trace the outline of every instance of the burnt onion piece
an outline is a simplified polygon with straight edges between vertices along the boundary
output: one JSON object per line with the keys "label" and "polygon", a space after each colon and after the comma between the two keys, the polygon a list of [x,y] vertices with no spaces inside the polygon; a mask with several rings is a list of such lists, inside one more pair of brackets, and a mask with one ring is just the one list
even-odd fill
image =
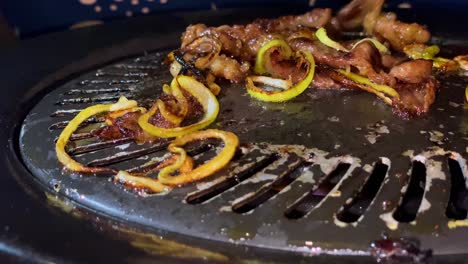
{"label": "burnt onion piece", "polygon": [[182,67],[179,73],[181,75],[185,75],[189,71],[200,81],[204,82],[206,75],[206,74],[203,70],[199,69],[193,64],[186,62],[182,55],[184,55],[181,50],[176,50],[174,51],[173,52],[174,58]]}

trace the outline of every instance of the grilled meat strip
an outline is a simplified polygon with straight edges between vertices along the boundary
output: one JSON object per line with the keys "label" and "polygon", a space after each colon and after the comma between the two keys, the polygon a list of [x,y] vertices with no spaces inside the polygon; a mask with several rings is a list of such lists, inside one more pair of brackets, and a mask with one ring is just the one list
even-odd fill
{"label": "grilled meat strip", "polygon": [[[331,10],[318,8],[299,16],[286,16],[275,19],[258,19],[246,25],[211,27],[202,24],[190,25],[183,34],[180,51],[184,54],[184,60],[194,64],[197,68],[209,71],[216,76],[235,82],[242,82],[247,75],[251,74],[256,55],[261,47],[271,39],[278,38],[285,40],[294,51],[307,50],[313,55],[317,64],[317,72],[311,86],[319,88],[342,88],[344,84],[333,75],[329,74],[331,69],[346,69],[368,78],[374,83],[387,85],[404,94],[399,102],[395,104],[401,113],[406,111],[413,115],[427,112],[435,97],[438,82],[430,81],[432,70],[432,62],[423,60],[411,61],[400,53],[407,44],[424,44],[430,39],[430,33],[421,25],[404,23],[397,20],[393,13],[380,13],[384,0],[354,0],[333,17]],[[390,46],[395,51],[391,54],[381,54],[371,42],[363,42],[353,48],[354,40],[340,43],[351,51],[349,52],[339,51],[325,45],[315,37],[315,31],[321,27],[326,27],[334,39],[339,39],[340,31],[363,27],[367,33]],[[300,79],[303,74],[294,62],[288,62],[273,52],[270,54],[271,68],[269,74],[274,77],[296,81]],[[409,100],[409,93],[413,93],[413,98],[426,98],[423,100]]]}

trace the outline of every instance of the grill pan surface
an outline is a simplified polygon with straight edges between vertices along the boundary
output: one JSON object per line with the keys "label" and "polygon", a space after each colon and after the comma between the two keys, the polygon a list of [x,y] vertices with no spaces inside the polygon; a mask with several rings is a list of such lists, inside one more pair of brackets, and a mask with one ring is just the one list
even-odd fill
{"label": "grill pan surface", "polygon": [[[134,226],[142,226],[150,230],[163,230],[203,239],[224,242],[228,245],[243,245],[259,248],[309,254],[326,253],[344,255],[367,255],[370,243],[386,232],[392,237],[412,237],[420,240],[423,248],[432,248],[436,254],[462,254],[467,252],[462,239],[466,236],[466,229],[448,229],[446,211],[449,200],[454,171],[466,155],[466,111],[463,107],[463,90],[467,83],[465,79],[448,77],[442,81],[441,93],[428,116],[407,121],[400,119],[392,114],[390,109],[370,95],[353,91],[309,91],[293,101],[285,104],[265,104],[249,99],[242,85],[222,84],[223,92],[220,97],[221,113],[214,126],[235,132],[245,144],[244,155],[239,158],[240,165],[222,172],[218,176],[234,176],[233,169],[240,175],[243,169],[264,162],[265,166],[242,183],[201,204],[193,204],[203,188],[211,188],[216,177],[202,184],[189,185],[166,194],[141,198],[104,178],[87,177],[63,172],[55,157],[53,141],[61,129],[53,129],[72,116],[67,113],[57,116],[52,114],[58,110],[81,109],[92,103],[83,98],[98,97],[100,101],[115,100],[121,93],[141,100],[156,97],[163,83],[171,81],[167,69],[161,62],[169,47],[178,47],[177,38],[170,38],[163,43],[153,47],[158,50],[146,54],[112,62],[106,66],[69,78],[60,85],[45,87],[50,91],[31,109],[23,123],[19,137],[19,147],[24,163],[41,185],[81,206]],[[417,218],[411,223],[399,223],[397,230],[390,230],[382,219],[403,210],[401,218],[412,217],[401,205],[408,199],[420,199],[422,205],[431,206],[426,210],[412,208]],[[293,210],[316,185],[326,188],[327,180],[332,183],[330,194],[325,197],[313,192],[319,198],[313,209],[304,211],[305,216],[295,219]],[[125,142],[117,146],[81,155],[86,162],[125,152],[147,148]],[[364,216],[344,228],[337,218],[348,219],[342,211],[354,211],[345,205],[355,200],[357,209],[363,202],[367,208],[358,210]],[[158,150],[115,165],[119,168],[135,167],[154,157],[163,155],[165,150]],[[358,194],[364,194],[365,182],[381,177],[382,184],[370,184],[376,191],[367,203]],[[422,176],[425,191],[422,196],[414,193],[411,182]],[[424,170],[409,156],[426,155]],[[202,160],[209,156],[209,150],[199,156]],[[438,150],[438,155],[430,156],[428,150]],[[447,155],[455,152],[451,164]],[[259,207],[248,210],[252,204]]]}

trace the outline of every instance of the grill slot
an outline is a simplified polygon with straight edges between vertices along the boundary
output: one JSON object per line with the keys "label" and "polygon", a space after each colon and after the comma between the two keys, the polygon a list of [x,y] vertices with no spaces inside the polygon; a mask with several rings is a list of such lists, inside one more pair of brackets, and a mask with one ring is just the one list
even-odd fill
{"label": "grill slot", "polygon": [[126,88],[118,87],[114,87],[112,88],[90,89],[73,89],[63,94],[68,95],[80,95],[97,94],[114,93],[131,92],[135,90],[134,88]]}
{"label": "grill slot", "polygon": [[131,99],[134,97],[130,94],[123,94],[121,95],[108,96],[94,97],[89,97],[71,98],[63,99],[60,101],[56,102],[56,105],[62,105],[60,106],[73,104],[94,103],[108,103],[117,101],[120,97],[121,96],[125,96],[129,99]]}
{"label": "grill slot", "polygon": [[112,147],[128,143],[133,142],[133,138],[129,137],[124,137],[126,138],[121,138],[113,140],[103,141],[98,142],[89,144],[87,145],[79,146],[72,148],[70,148],[66,151],[71,155],[75,155],[87,153]]}
{"label": "grill slot", "polygon": [[60,109],[50,114],[50,117],[62,117],[66,115],[73,115],[77,114],[83,110],[84,109],[78,109],[64,110]]}
{"label": "grill slot", "polygon": [[[263,156],[251,166],[247,167],[247,168],[228,177],[222,181],[210,187],[190,194],[186,197],[185,201],[190,204],[199,204],[204,202],[230,189],[259,172],[265,168],[273,162],[279,158],[276,154],[272,154],[268,156]],[[235,171],[235,167],[230,172]],[[247,159],[249,155],[246,155],[245,158]]]}
{"label": "grill slot", "polygon": [[99,167],[106,166],[114,164],[133,159],[165,149],[170,144],[166,141],[161,141],[147,148],[128,152],[124,152],[118,153],[112,156],[100,159],[96,159],[88,163],[87,166],[94,167]]}
{"label": "grill slot", "polygon": [[450,174],[451,187],[450,192],[450,196],[448,204],[446,210],[446,216],[451,219],[462,220],[466,218],[467,216],[468,192],[466,184],[466,180],[463,173],[460,163],[456,160],[452,158],[448,158],[448,163]]}
{"label": "grill slot", "polygon": [[89,80],[84,80],[78,83],[80,85],[89,85],[106,84],[110,85],[121,84],[133,84],[137,83],[141,81],[140,79],[111,79],[113,80],[105,79],[91,79]]}
{"label": "grill slot", "polygon": [[286,210],[285,215],[287,218],[294,219],[298,219],[304,217],[308,213],[314,209],[338,184],[351,166],[351,164],[347,163],[339,163],[337,167],[320,182],[319,185],[314,188],[304,196],[301,198]]}
{"label": "grill slot", "polygon": [[283,170],[282,174],[275,180],[271,183],[263,187],[259,190],[253,194],[246,197],[240,201],[236,202],[232,205],[232,211],[238,213],[245,213],[250,211],[254,209],[268,200],[280,192],[291,183],[300,176],[298,169],[304,165],[305,161],[301,157],[294,157],[292,162],[288,161],[288,165],[286,170]]}
{"label": "grill slot", "polygon": [[398,221],[407,223],[415,220],[423,198],[425,190],[426,180],[426,167],[424,163],[415,159],[412,164],[411,176],[404,195],[401,201],[396,210],[393,214],[393,218]]}
{"label": "grill slot", "polygon": [[380,190],[389,169],[389,165],[385,164],[381,160],[375,164],[372,172],[356,196],[352,200],[351,202],[344,205],[342,209],[337,215],[337,219],[343,222],[350,223],[356,222],[365,212],[377,195]]}
{"label": "grill slot", "polygon": [[[105,119],[103,118],[97,118],[94,117],[90,118],[81,123],[81,124],[77,127],[82,128],[88,125],[93,124],[105,122]],[[70,121],[60,121],[49,126],[49,130],[63,129],[64,128],[68,125]]]}
{"label": "grill slot", "polygon": [[108,72],[99,71],[95,73],[96,77],[144,77],[148,76],[148,73],[144,72],[130,72],[126,73]]}
{"label": "grill slot", "polygon": [[83,139],[87,139],[95,137],[92,133],[88,132],[84,132],[86,133],[78,133],[72,134],[69,140],[72,141],[81,140]]}

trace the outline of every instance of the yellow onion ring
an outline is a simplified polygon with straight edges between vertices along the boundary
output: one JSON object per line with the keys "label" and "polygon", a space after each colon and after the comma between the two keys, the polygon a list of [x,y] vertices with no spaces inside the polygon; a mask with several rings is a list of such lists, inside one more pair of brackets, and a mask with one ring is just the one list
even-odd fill
{"label": "yellow onion ring", "polygon": [[338,69],[336,71],[350,79],[356,82],[361,84],[366,85],[379,92],[385,93],[386,94],[394,98],[399,98],[399,96],[398,92],[391,87],[390,86],[378,84],[374,83],[370,80],[369,79],[354,73],[345,71],[345,70]]}
{"label": "yellow onion ring", "polygon": [[71,171],[90,173],[115,172],[113,169],[108,168],[88,167],[78,162],[73,159],[66,153],[65,148],[71,136],[78,128],[80,124],[89,118],[98,114],[111,111],[123,111],[127,109],[138,109],[136,101],[128,99],[122,96],[119,101],[113,104],[100,104],[91,106],[86,108],[80,112],[71,120],[60,134],[55,146],[57,158],[64,166],[66,168]]}
{"label": "yellow onion ring", "polygon": [[[247,92],[253,97],[257,99],[262,101],[273,102],[281,102],[289,100],[297,96],[305,91],[312,81],[314,76],[315,68],[315,62],[313,57],[311,53],[307,51],[298,51],[298,54],[304,58],[307,62],[308,67],[305,76],[302,80],[292,87],[285,89],[278,91],[268,91],[262,88],[258,87],[254,85],[254,79],[259,77],[247,77],[246,82]],[[277,83],[286,82],[286,81],[277,78]]]}
{"label": "yellow onion ring", "polygon": [[370,41],[379,51],[382,54],[387,54],[389,53],[389,49],[384,45],[376,39],[374,38],[364,38],[353,44],[352,49],[353,49],[359,45],[360,44],[366,41]]}
{"label": "yellow onion ring", "polygon": [[159,181],[149,177],[143,176],[139,176],[133,175],[125,171],[119,171],[114,177],[114,181],[119,182],[123,184],[128,185],[134,188],[140,188],[150,190],[151,192],[158,193],[168,191],[170,190],[170,187],[162,184]]}
{"label": "yellow onion ring", "polygon": [[177,102],[177,105],[179,109],[178,115],[174,114],[166,108],[166,104],[162,100],[158,99],[156,102],[156,106],[158,107],[159,111],[164,118],[174,124],[179,125],[184,119],[188,112],[188,102],[180,89],[179,85],[176,80],[176,78],[174,78],[170,86],[166,84],[163,85],[163,92],[170,95],[174,96]]}
{"label": "yellow onion ring", "polygon": [[216,98],[210,90],[204,85],[192,77],[181,75],[177,77],[177,81],[181,87],[193,96],[202,105],[204,112],[204,117],[198,122],[184,127],[168,128],[163,128],[155,126],[149,123],[150,116],[154,115],[157,109],[154,107],[144,114],[138,119],[138,123],[143,130],[151,135],[162,138],[178,137],[204,128],[211,124],[216,118],[219,112],[219,104]]}
{"label": "yellow onion ring", "polygon": [[261,47],[257,54],[256,60],[254,68],[254,72],[258,74],[263,74],[267,73],[267,68],[266,70],[265,65],[269,65],[270,63],[270,59],[268,55],[270,49],[280,49],[281,51],[281,55],[285,58],[290,58],[292,55],[292,51],[288,44],[283,40],[281,39],[273,39],[265,44]]}
{"label": "yellow onion ring", "polygon": [[322,27],[318,29],[315,34],[318,40],[323,44],[336,50],[345,52],[349,52],[349,50],[347,49],[339,43],[335,41],[328,37],[327,33],[325,28]]}
{"label": "yellow onion ring", "polygon": [[[237,136],[230,132],[213,129],[207,129],[209,130],[200,131],[182,136],[177,138],[169,145],[168,150],[179,155],[179,157],[175,163],[161,170],[158,175],[159,182],[165,185],[171,185],[169,186],[184,184],[202,179],[215,173],[227,165],[233,157],[239,144],[239,140]],[[190,171],[186,171],[180,170],[179,174],[175,176],[171,176],[171,174],[180,168],[184,163],[187,157],[185,151],[182,147],[190,142],[198,140],[204,140],[208,138],[217,138],[223,140],[224,146],[218,155],[206,163]]]}

